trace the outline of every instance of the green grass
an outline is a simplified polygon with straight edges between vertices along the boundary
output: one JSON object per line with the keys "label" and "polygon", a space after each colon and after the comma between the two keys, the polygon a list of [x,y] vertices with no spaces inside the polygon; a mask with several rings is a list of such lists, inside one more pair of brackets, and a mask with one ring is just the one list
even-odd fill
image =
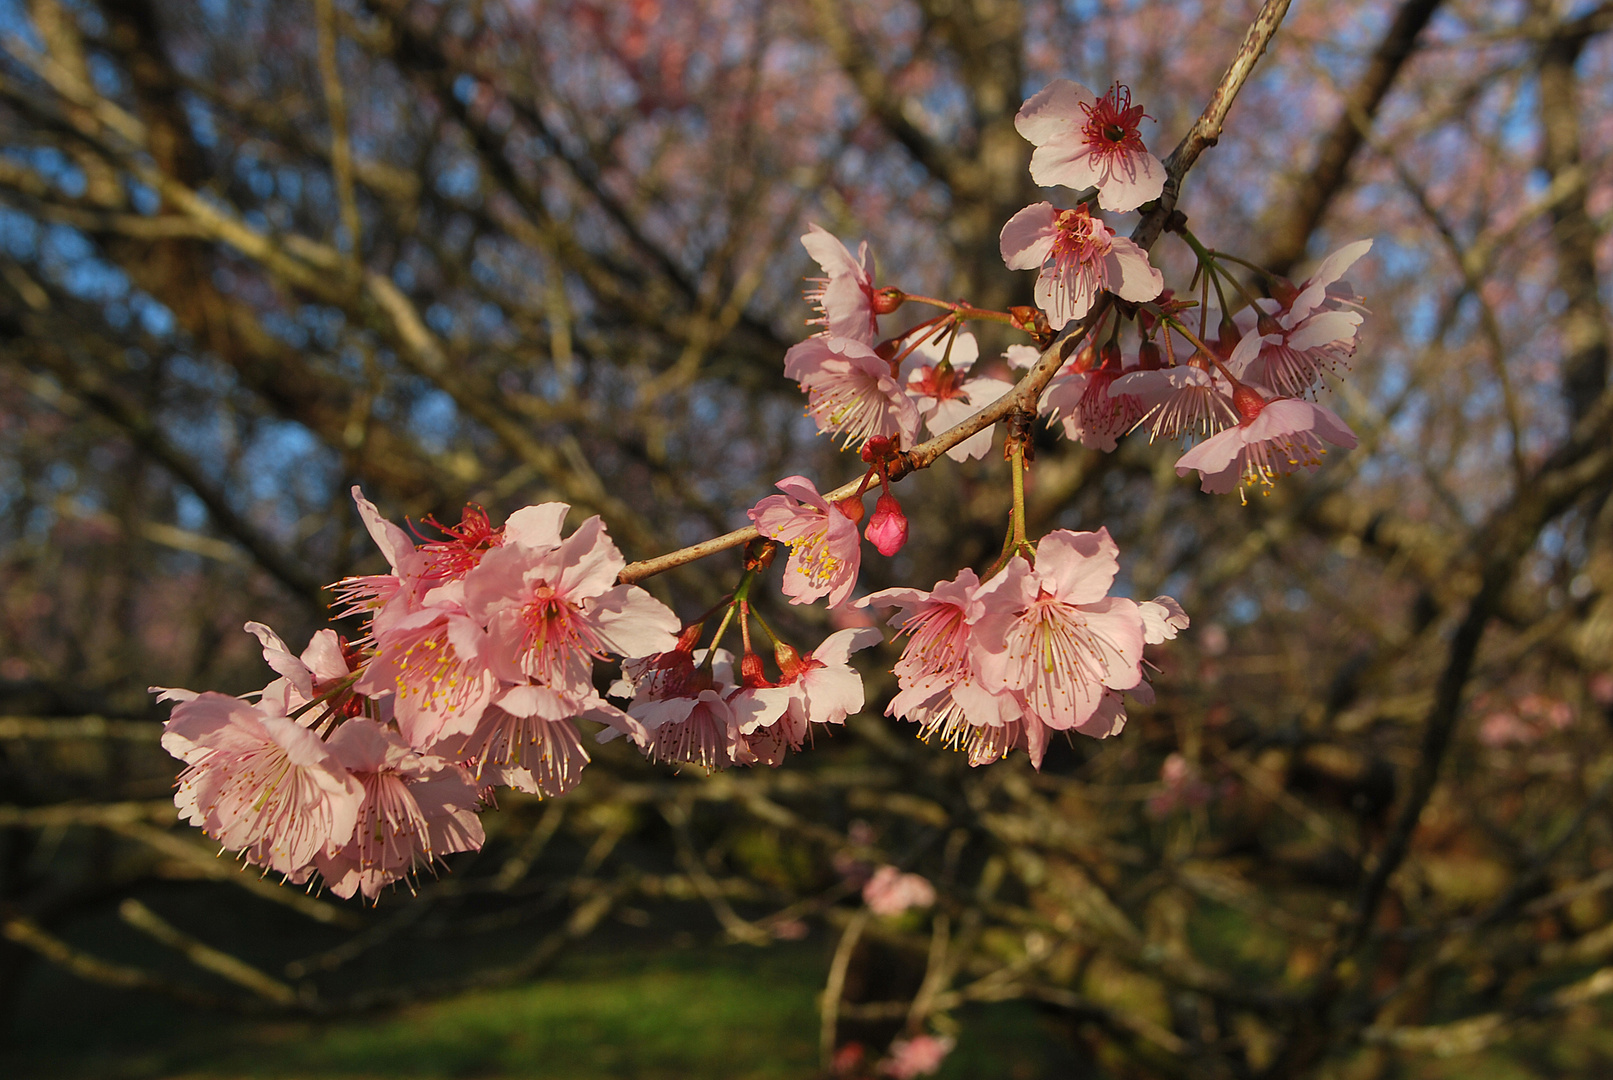
{"label": "green grass", "polygon": [[83,1030],[67,1015],[31,1032],[33,1045],[12,1059],[16,1077],[238,1077],[252,1080],[487,1077],[657,1080],[693,1076],[754,1080],[811,1075],[816,1063],[818,948],[790,950],[577,956],[553,975],[523,987],[474,993],[377,1017],[331,1022],[243,1023],[188,1016],[132,999],[114,1022]]}

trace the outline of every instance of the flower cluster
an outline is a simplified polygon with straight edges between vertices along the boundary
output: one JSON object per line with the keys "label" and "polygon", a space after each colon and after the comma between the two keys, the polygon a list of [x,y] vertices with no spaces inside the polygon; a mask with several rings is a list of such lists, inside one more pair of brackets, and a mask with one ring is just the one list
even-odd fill
{"label": "flower cluster", "polygon": [[[1037,414],[1075,441],[1105,452],[1138,426],[1155,438],[1198,442],[1176,461],[1178,474],[1199,470],[1205,491],[1223,492],[1317,465],[1327,446],[1354,446],[1349,427],[1314,399],[1352,357],[1365,308],[1342,278],[1371,242],[1347,245],[1299,286],[1268,275],[1258,298],[1236,274],[1249,264],[1205,249],[1179,220],[1171,226],[1194,251],[1206,304],[1212,284],[1222,313],[1213,344],[1202,305],[1196,334],[1184,319],[1194,304],[1173,296],[1146,251],[1098,216],[1142,209],[1163,194],[1167,174],[1138,131],[1146,115],[1119,83],[1102,96],[1060,79],[1027,100],[1016,118],[1037,184],[1074,191],[1072,207],[1040,201],[1017,212],[1000,232],[1005,265],[1038,272],[1034,307],[998,312],[878,286],[866,242],[854,253],[815,224],[800,240],[823,271],[807,291],[818,329],[783,358],[818,428],[856,449],[867,468],[860,483],[824,493],[807,476],[786,476],[748,512],[756,533],[736,589],[688,624],[638,586],[598,517],[565,534],[569,505],[552,502],[516,510],[501,527],[473,507],[434,540],[417,542],[353,489],[359,512],[389,572],[339,581],[340,616],[363,622],[357,641],[323,629],[296,655],[266,626],[248,623],[277,679],[245,697],[175,690],[163,745],[185,763],[176,800],[184,816],[248,861],[302,883],[316,874],[339,896],[367,895],[484,841],[478,815],[499,785],[551,798],[573,789],[589,759],[579,722],[600,724],[599,741],[625,737],[653,760],[712,769],[779,763],[864,707],[865,686],[850,657],[884,639],[845,608],[898,608],[891,621],[907,642],[894,667],[898,690],[886,711],[986,765],[1020,748],[1039,769],[1054,731],[1106,738],[1124,728],[1127,703],[1152,701],[1144,649],[1175,637],[1190,621],[1172,597],[1139,602],[1114,594],[1119,550],[1105,528],[1027,538],[1023,488]],[[854,601],[864,539],[887,558],[903,550],[910,528],[891,484],[944,453],[956,461],[985,458],[1003,417],[1014,500],[1001,557],[982,574],[966,567],[931,589],[891,588]],[[751,603],[779,546],[789,548],[780,590],[795,605],[826,601],[846,627],[801,650],[770,629]],[[870,910],[889,915],[936,902],[929,882],[886,865],[864,884]],[[922,1075],[938,1065],[946,1046],[924,1035],[894,1046],[890,1075]],[[1031,337],[986,364],[968,321],[994,321]],[[885,338],[880,323],[911,300],[941,311]],[[596,663],[620,659],[620,672],[603,696],[595,687]],[[877,503],[865,522],[864,499],[878,480]]]}
{"label": "flower cluster", "polygon": [[1099,738],[1119,733],[1126,720],[1122,691],[1145,704],[1152,702],[1152,690],[1143,672],[1143,646],[1174,638],[1190,621],[1175,600],[1164,596],[1142,603],[1108,595],[1118,571],[1118,549],[1105,529],[1094,532],[1055,531],[1044,537],[1032,552],[1033,561],[1016,554],[997,575],[982,583],[970,569],[930,590],[890,589],[872,594],[860,603],[900,608],[892,621],[909,639],[895,670],[900,688],[887,714],[920,724],[922,738],[939,733],[944,743],[967,752],[972,765],[991,762],[1019,747],[1039,766],[1051,731],[1073,731]]}
{"label": "flower cluster", "polygon": [[449,853],[480,848],[484,836],[476,815],[493,785],[554,797],[572,788],[589,759],[576,726],[577,719],[598,721],[647,745],[651,734],[643,722],[602,700],[593,688],[592,664],[608,653],[637,656],[674,645],[679,622],[672,611],[635,586],[615,584],[625,562],[597,517],[563,537],[566,504],[548,503],[519,510],[499,529],[473,507],[436,542],[417,544],[354,489],[360,515],[390,566],[388,574],[346,579],[337,586],[347,614],[364,616],[367,633],[353,644],[324,629],[298,657],[269,628],[249,623],[278,679],[246,698],[168,689],[162,697],[178,702],[165,729],[164,747],[187,764],[175,799],[185,817],[249,861],[301,883],[316,870],[338,896],[375,893]]}

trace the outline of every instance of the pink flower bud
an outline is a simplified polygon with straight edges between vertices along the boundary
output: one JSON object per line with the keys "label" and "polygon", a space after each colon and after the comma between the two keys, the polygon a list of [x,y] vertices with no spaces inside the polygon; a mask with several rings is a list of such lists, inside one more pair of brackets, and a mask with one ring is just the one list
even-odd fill
{"label": "pink flower bud", "polygon": [[865,531],[865,536],[883,556],[893,556],[906,544],[908,533],[908,522],[897,500],[888,493],[880,496]]}

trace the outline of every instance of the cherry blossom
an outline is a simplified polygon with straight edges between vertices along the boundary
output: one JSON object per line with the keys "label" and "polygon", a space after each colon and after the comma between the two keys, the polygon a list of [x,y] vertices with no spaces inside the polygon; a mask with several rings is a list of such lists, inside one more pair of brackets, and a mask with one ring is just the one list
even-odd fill
{"label": "cherry blossom", "polygon": [[811,224],[807,233],[800,238],[802,245],[823,270],[826,278],[812,279],[816,285],[805,294],[820,313],[811,322],[823,326],[827,335],[849,338],[871,346],[878,340],[875,286],[873,282],[874,262],[866,241],[862,242],[855,257],[837,238],[816,224]]}
{"label": "cherry blossom", "polygon": [[885,917],[896,917],[911,909],[931,907],[937,898],[934,888],[928,880],[918,874],[904,873],[891,864],[878,868],[863,887],[862,894],[865,903],[874,914]]}
{"label": "cherry blossom", "polygon": [[1107,290],[1128,301],[1141,302],[1153,299],[1163,290],[1163,275],[1149,263],[1147,253],[1128,238],[1120,237],[1082,206],[1061,211],[1042,201],[1017,212],[1002,229],[1000,240],[1001,255],[1009,269],[1040,269],[1035,291],[1036,302],[1047,314],[1051,327],[1056,330],[1087,314],[1100,292]]}
{"label": "cherry blossom", "polygon": [[1291,285],[1279,290],[1287,300],[1262,298],[1256,310],[1240,313],[1240,324],[1247,330],[1228,361],[1228,368],[1236,378],[1270,388],[1284,395],[1302,397],[1314,392],[1323,372],[1347,366],[1356,349],[1356,336],[1363,319],[1362,310],[1348,284],[1339,281],[1345,271],[1370,250],[1373,241],[1361,239],[1331,254],[1296,291]]}
{"label": "cherry blossom", "polygon": [[627,734],[642,744],[646,735],[641,723],[591,693],[580,699],[532,683],[507,688],[485,709],[476,725],[466,733],[447,736],[432,751],[472,767],[478,780],[545,797],[557,797],[574,788],[590,758],[582,743],[575,721],[580,718],[606,723],[608,735]]}
{"label": "cherry blossom", "polygon": [[848,337],[812,337],[792,347],[785,356],[785,375],[797,381],[808,394],[808,412],[823,432],[842,436],[842,446],[860,446],[875,436],[900,437],[902,444],[910,447],[916,440],[920,424],[919,412],[897,381],[888,362],[876,355],[870,346]]}
{"label": "cherry blossom", "polygon": [[[938,435],[964,421],[1011,390],[1013,384],[999,379],[968,374],[978,356],[978,344],[973,334],[959,331],[955,336],[949,356],[939,342],[927,340],[919,345],[904,365],[907,390],[915,402],[929,435]],[[988,427],[949,449],[945,454],[954,461],[983,458],[991,449],[992,429]]]}
{"label": "cherry blossom", "polygon": [[1095,370],[1063,372],[1050,382],[1041,399],[1041,409],[1055,419],[1060,419],[1066,437],[1080,442],[1089,449],[1111,452],[1116,448],[1118,440],[1135,426],[1143,413],[1139,400],[1130,394],[1114,392],[1114,384],[1123,376],[1117,362],[1106,361]]}
{"label": "cherry blossom", "polygon": [[1156,437],[1171,440],[1187,437],[1205,437],[1213,435],[1238,421],[1238,414],[1232,403],[1230,387],[1220,375],[1190,361],[1187,365],[1157,370],[1139,370],[1120,375],[1109,386],[1110,395],[1130,395],[1142,412],[1136,426],[1148,426],[1151,443]]}
{"label": "cherry blossom", "polygon": [[247,861],[300,881],[306,879],[316,857],[328,847],[342,848],[354,834],[364,790],[316,733],[292,719],[238,698],[207,691],[178,703],[164,728],[162,747],[188,766],[180,775],[175,802],[182,818],[199,827],[227,849],[238,850]]}
{"label": "cherry blossom", "polygon": [[973,570],[964,567],[952,581],[938,582],[930,592],[906,588],[884,589],[857,602],[862,607],[896,606],[900,609],[890,620],[909,640],[894,668],[900,690],[887,707],[887,714],[920,724],[922,739],[940,733],[944,745],[962,749],[971,740],[983,739],[972,730],[984,726],[1001,727],[1020,718],[1022,710],[1011,692],[989,692],[981,685],[976,664],[975,626],[990,610],[1003,615],[1013,610],[1019,591],[1013,581],[1029,569],[1022,560],[984,587]]}
{"label": "cherry blossom", "polygon": [[1145,149],[1137,125],[1146,116],[1141,106],[1132,106],[1129,89],[1118,82],[1099,100],[1085,87],[1066,79],[1056,79],[1026,101],[1014,120],[1018,132],[1037,147],[1029,164],[1033,180],[1040,186],[1060,185],[1078,190],[1097,188],[1099,207],[1112,212],[1127,212],[1161,196],[1165,179],[1163,164]]}
{"label": "cherry blossom", "polygon": [[896,1039],[891,1043],[890,1056],[880,1064],[880,1071],[898,1080],[913,1080],[917,1077],[932,1075],[938,1072],[945,1059],[955,1046],[955,1040],[950,1036],[934,1036],[927,1034],[921,1034],[908,1039]]}
{"label": "cherry blossom", "polygon": [[558,503],[536,508],[543,516],[543,528],[487,552],[463,581],[466,614],[487,629],[488,666],[505,682],[520,683],[529,679],[560,694],[582,701],[592,694],[592,661],[606,653],[640,657],[672,647],[679,622],[674,613],[638,586],[614,584],[626,563],[597,516],[587,519],[570,537],[551,545],[542,542],[558,538],[565,507]]}
{"label": "cherry blossom", "polygon": [[1354,434],[1342,420],[1325,407],[1311,402],[1288,398],[1266,400],[1254,393],[1238,396],[1239,407],[1244,416],[1240,422],[1192,448],[1175,462],[1178,477],[1196,469],[1200,472],[1202,491],[1224,494],[1243,484],[1255,484],[1269,490],[1277,477],[1303,468],[1314,473],[1326,451],[1324,442],[1350,449],[1358,445]]}
{"label": "cherry blossom", "polygon": [[1142,682],[1143,617],[1132,600],[1107,595],[1118,570],[1118,549],[1104,528],[1094,533],[1061,530],[1048,534],[1037,544],[1034,570],[1027,566],[1010,585],[1018,592],[1017,611],[1009,614],[989,613],[981,619],[979,634],[981,680],[988,690],[1013,690],[1024,708],[1026,717],[1054,730],[1074,730],[1101,738],[1116,730],[1113,705],[1105,706],[1105,691],[1134,689]]}
{"label": "cherry blossom", "polygon": [[826,502],[811,480],[803,476],[789,476],[774,485],[786,494],[765,497],[747,513],[762,535],[789,545],[790,551],[781,588],[794,604],[804,604],[827,596],[830,608],[844,604],[855,584],[860,564],[860,539],[856,523],[839,508]]}
{"label": "cherry blossom", "polygon": [[354,834],[347,844],[318,853],[314,861],[329,888],[339,897],[351,897],[356,891],[373,900],[384,886],[407,877],[446,854],[479,849],[486,838],[477,814],[478,791],[468,772],[439,758],[416,754],[396,735],[369,719],[357,718],[343,723],[325,744],[330,753],[346,767],[364,791]]}

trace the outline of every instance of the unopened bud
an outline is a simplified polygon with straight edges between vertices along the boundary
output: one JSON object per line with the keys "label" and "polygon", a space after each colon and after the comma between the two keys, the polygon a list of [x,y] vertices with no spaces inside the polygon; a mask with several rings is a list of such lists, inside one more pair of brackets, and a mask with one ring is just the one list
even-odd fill
{"label": "unopened bud", "polygon": [[906,544],[909,525],[898,501],[893,496],[887,493],[880,496],[864,534],[867,540],[872,543],[881,554],[887,557],[894,556]]}
{"label": "unopened bud", "polygon": [[894,445],[889,437],[881,435],[873,435],[865,442],[860,452],[861,459],[867,464],[889,456],[894,451]]}
{"label": "unopened bud", "polygon": [[871,307],[876,315],[887,315],[896,311],[905,302],[905,294],[900,290],[894,287],[887,287],[873,293],[871,299]]}
{"label": "unopened bud", "polygon": [[854,523],[862,521],[865,512],[861,496],[850,496],[834,503],[840,512]]}

